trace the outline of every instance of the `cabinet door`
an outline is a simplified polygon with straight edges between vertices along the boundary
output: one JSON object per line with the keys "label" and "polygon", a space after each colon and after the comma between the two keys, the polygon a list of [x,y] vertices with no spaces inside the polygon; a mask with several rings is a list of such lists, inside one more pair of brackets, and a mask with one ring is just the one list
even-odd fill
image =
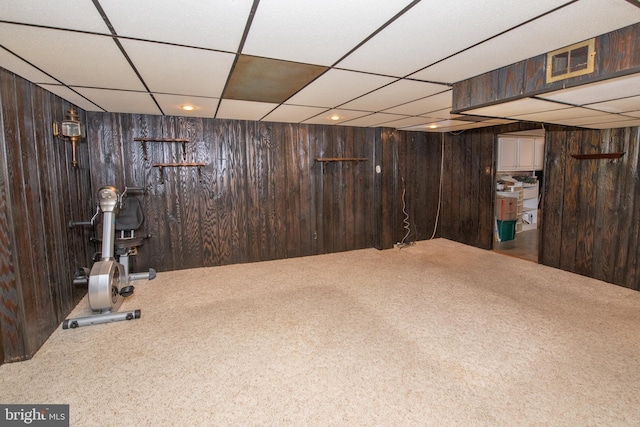
{"label": "cabinet door", "polygon": [[535,156],[535,143],[534,138],[518,138],[518,146],[519,152],[518,165],[518,170],[526,170],[530,171],[534,170]]}
{"label": "cabinet door", "polygon": [[498,139],[498,171],[510,171],[517,170],[518,154],[518,142],[517,138],[504,137]]}
{"label": "cabinet door", "polygon": [[544,153],[545,155],[544,146],[544,138],[535,138],[535,157],[534,170],[544,170]]}

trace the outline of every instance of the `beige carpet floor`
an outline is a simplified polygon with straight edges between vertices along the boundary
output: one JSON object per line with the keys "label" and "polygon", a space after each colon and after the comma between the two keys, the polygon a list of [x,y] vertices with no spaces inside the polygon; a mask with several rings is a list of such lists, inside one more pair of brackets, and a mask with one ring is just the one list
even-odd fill
{"label": "beige carpet floor", "polygon": [[[544,266],[437,238],[405,249],[378,251],[374,249],[277,261],[161,273],[153,282],[138,282],[135,295],[126,301],[123,309],[142,309],[142,319],[70,330],[57,330],[31,361],[0,365],[0,403],[70,403],[71,426],[637,426],[640,422],[640,293]],[[86,299],[73,311],[75,316],[88,314]]]}

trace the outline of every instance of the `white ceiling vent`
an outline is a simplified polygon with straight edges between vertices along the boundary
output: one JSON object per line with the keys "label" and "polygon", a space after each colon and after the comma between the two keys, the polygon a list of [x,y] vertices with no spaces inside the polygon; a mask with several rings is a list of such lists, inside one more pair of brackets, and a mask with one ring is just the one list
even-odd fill
{"label": "white ceiling vent", "polygon": [[595,39],[591,39],[579,43],[556,50],[547,54],[546,67],[546,82],[549,83],[568,78],[591,73],[594,69],[595,47]]}

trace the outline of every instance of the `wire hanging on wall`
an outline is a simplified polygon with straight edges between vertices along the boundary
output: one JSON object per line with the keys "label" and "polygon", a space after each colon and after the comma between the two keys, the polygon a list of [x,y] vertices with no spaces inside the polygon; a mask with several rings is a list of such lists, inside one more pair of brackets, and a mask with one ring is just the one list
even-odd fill
{"label": "wire hanging on wall", "polygon": [[402,198],[402,211],[404,215],[403,222],[403,227],[406,231],[405,235],[400,242],[395,245],[400,249],[405,248],[403,247],[411,246],[415,244],[415,242],[406,242],[406,240],[409,236],[411,232],[410,225],[410,217],[406,209],[406,199],[405,201],[406,189],[405,183],[403,177],[401,177],[402,187],[403,185]]}
{"label": "wire hanging on wall", "polygon": [[443,177],[444,159],[444,150],[445,146],[444,141],[444,133],[441,133],[441,160],[440,169],[439,190],[438,201],[434,227],[432,235],[429,240],[434,239],[437,231],[438,223],[442,200]]}

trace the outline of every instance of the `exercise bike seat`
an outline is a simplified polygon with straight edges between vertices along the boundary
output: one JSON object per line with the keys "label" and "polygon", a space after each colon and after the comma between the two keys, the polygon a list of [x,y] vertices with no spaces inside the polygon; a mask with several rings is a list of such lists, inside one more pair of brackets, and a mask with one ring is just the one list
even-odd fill
{"label": "exercise bike seat", "polygon": [[[134,231],[138,230],[141,227],[144,220],[144,215],[140,201],[134,197],[129,197],[124,200],[123,204],[118,213],[115,220],[115,230],[120,232],[115,239],[115,246],[118,248],[127,248],[136,247],[142,245],[145,237],[138,237],[134,236]],[[128,231],[128,235],[124,234]]]}

